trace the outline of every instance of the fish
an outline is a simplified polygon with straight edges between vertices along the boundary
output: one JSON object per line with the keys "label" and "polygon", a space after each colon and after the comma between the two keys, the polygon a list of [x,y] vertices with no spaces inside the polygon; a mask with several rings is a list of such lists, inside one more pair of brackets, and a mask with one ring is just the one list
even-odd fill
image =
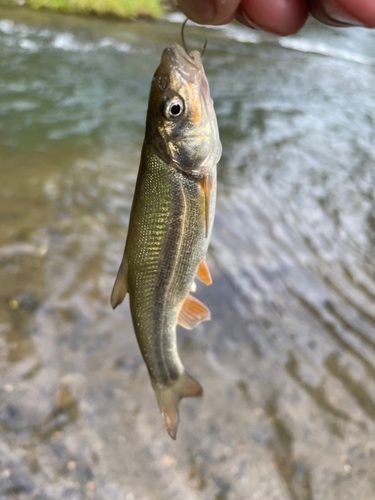
{"label": "fish", "polygon": [[209,309],[191,293],[195,288],[196,277],[209,286],[212,280],[205,258],[213,226],[216,200],[216,167],[222,152],[217,121],[200,53],[195,49],[189,53],[175,43],[163,51],[160,63],[153,77],[150,90],[144,140],[130,217],[125,249],[112,292],[111,303],[114,310],[129,293],[130,308],[135,332],[150,378],[167,431],[175,440],[179,418],[179,403],[182,398],[202,395],[202,386],[185,369],[178,354],[176,340],[176,324],[189,329],[211,317]]}

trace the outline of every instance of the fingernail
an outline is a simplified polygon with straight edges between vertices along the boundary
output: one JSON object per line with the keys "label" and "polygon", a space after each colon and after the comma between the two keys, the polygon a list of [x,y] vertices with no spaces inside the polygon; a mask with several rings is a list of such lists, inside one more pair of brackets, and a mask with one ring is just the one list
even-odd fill
{"label": "fingernail", "polygon": [[242,8],[240,8],[236,16],[236,19],[243,24],[251,28],[256,30],[260,30],[262,28],[260,28],[253,23],[245,12]]}
{"label": "fingernail", "polygon": [[366,26],[357,19],[353,17],[347,12],[343,10],[336,4],[334,7],[327,5],[324,6],[325,13],[332,19],[344,25],[349,26],[363,27]]}
{"label": "fingernail", "polygon": [[210,24],[214,20],[216,12],[215,9],[215,3],[211,0],[178,0],[178,3],[182,11],[186,14],[188,18],[197,23],[202,24]]}
{"label": "fingernail", "polygon": [[240,8],[237,14],[236,19],[247,26],[253,29],[267,32],[281,36],[285,36],[285,32],[280,32],[275,27],[271,28],[263,26],[258,25],[253,22],[242,8]]}

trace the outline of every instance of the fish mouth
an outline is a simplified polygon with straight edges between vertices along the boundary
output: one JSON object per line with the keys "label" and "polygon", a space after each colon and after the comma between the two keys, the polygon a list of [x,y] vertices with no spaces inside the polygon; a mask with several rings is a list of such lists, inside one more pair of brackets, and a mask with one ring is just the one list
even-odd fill
{"label": "fish mouth", "polygon": [[161,59],[160,68],[164,69],[168,74],[174,70],[179,72],[184,79],[191,83],[197,84],[201,78],[203,67],[201,61],[201,57],[198,51],[194,50],[187,54],[185,50],[181,46],[175,43],[170,47],[168,47],[163,51]]}
{"label": "fish mouth", "polygon": [[172,46],[167,48],[163,51],[159,68],[161,68],[163,72],[169,75],[168,79],[174,77],[171,75],[178,73],[187,83],[192,84],[198,88],[203,100],[205,106],[208,114],[208,109],[212,107],[208,83],[205,74],[201,59],[200,53],[195,49],[188,54],[179,44],[175,43]]}

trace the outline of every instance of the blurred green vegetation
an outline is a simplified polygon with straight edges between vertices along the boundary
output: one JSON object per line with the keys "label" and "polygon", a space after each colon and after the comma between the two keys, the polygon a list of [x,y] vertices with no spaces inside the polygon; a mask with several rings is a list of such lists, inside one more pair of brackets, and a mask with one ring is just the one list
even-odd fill
{"label": "blurred green vegetation", "polygon": [[159,17],[162,11],[162,0],[0,0],[0,4],[10,4],[23,5],[35,9],[43,8],[70,13],[89,14],[94,14],[100,16],[112,16],[122,18],[133,18],[141,16],[152,17]]}

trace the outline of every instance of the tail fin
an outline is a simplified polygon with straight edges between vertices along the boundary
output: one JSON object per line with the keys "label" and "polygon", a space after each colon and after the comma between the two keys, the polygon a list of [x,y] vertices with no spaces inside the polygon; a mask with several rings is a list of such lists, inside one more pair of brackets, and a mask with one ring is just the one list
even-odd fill
{"label": "tail fin", "polygon": [[172,385],[166,386],[159,386],[155,382],[153,386],[158,402],[161,413],[164,419],[165,426],[168,433],[173,439],[176,439],[177,430],[179,419],[179,413],[178,406],[181,399],[185,397],[190,397],[201,396],[203,392],[201,385],[185,371],[178,378]]}

